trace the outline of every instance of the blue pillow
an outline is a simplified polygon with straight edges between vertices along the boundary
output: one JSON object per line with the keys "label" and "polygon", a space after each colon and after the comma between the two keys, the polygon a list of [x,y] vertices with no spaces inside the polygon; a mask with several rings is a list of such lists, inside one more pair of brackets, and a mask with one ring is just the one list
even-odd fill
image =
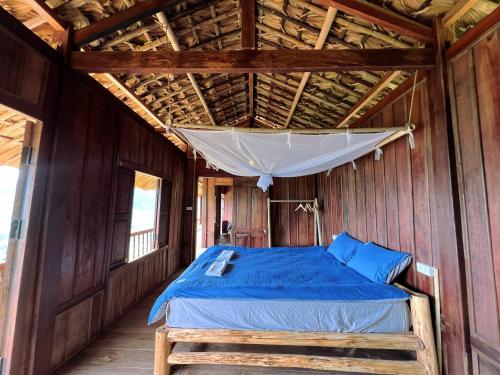
{"label": "blue pillow", "polygon": [[393,251],[379,246],[372,242],[369,242],[362,246],[358,247],[357,251],[352,258],[348,261],[347,266],[353,269],[367,278],[377,283],[391,283],[410,263],[412,258],[409,254],[397,251]]}
{"label": "blue pillow", "polygon": [[363,245],[364,243],[352,237],[346,232],[342,232],[341,234],[336,237],[336,238],[328,248],[327,251],[331,254],[338,260],[342,263],[345,264],[353,257],[356,251],[357,247]]}

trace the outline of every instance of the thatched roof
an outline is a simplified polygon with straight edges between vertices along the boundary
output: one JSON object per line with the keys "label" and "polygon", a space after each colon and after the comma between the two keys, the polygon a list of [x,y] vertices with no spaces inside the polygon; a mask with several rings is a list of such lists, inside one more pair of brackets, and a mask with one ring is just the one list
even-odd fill
{"label": "thatched roof", "polygon": [[[158,129],[162,128],[162,123],[199,124],[226,126],[247,126],[251,123],[243,121],[250,117],[255,118],[257,126],[283,127],[333,127],[339,125],[348,126],[388,93],[413,73],[404,71],[390,77],[390,81],[371,97],[369,101],[345,121],[345,117],[358,102],[371,91],[384,76],[384,72],[366,72],[353,71],[340,73],[314,73],[306,80],[303,91],[297,93],[305,73],[273,74],[256,74],[252,76],[255,91],[253,104],[249,102],[250,92],[248,74],[196,74],[192,76],[163,74],[94,75],[95,78]],[[83,46],[84,50],[124,51],[179,50],[238,50],[242,48],[241,25],[241,5],[239,0],[183,0],[164,14],[171,26],[175,40],[167,35],[165,22],[156,15],[145,18]],[[296,0],[261,0],[256,2],[255,36],[257,49],[314,49],[325,23],[327,7],[314,1]],[[321,49],[370,49],[423,47],[423,43],[357,17],[337,11]],[[72,23],[77,30],[139,3],[133,0],[48,0],[47,4],[63,19]],[[425,23],[434,15],[444,13],[453,6],[454,0],[378,0],[373,2]],[[37,16],[19,0],[0,0],[0,4],[4,6],[42,37],[48,40],[50,28],[46,23],[36,22]],[[462,32],[499,6],[496,1],[478,0],[475,6],[461,17],[455,25],[457,31]],[[166,135],[181,148],[183,143],[173,135]]]}

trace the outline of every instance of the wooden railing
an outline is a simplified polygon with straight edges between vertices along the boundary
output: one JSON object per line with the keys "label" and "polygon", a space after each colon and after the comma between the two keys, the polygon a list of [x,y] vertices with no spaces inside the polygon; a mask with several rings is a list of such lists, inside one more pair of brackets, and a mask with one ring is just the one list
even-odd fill
{"label": "wooden railing", "polygon": [[150,253],[154,250],[155,246],[154,235],[154,228],[152,228],[130,233],[129,251],[129,255],[128,260],[129,262],[139,258]]}

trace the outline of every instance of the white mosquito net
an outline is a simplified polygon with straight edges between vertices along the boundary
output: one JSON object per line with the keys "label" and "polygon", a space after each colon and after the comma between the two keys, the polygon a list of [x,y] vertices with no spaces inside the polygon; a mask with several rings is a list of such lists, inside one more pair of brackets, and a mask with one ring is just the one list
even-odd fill
{"label": "white mosquito net", "polygon": [[206,160],[212,166],[238,176],[259,176],[258,186],[265,191],[272,183],[272,177],[295,177],[313,174],[328,170],[354,160],[374,150],[379,142],[394,134],[396,130],[391,130],[375,133],[344,133],[313,135],[286,133],[252,133],[230,130],[219,131],[178,129],[191,144]]}

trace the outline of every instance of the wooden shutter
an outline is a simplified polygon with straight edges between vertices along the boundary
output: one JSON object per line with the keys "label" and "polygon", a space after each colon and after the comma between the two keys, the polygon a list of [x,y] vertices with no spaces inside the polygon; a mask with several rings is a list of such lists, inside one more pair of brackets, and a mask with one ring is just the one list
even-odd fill
{"label": "wooden shutter", "polygon": [[161,248],[167,245],[169,240],[169,224],[170,212],[171,190],[172,185],[171,181],[162,178],[161,183],[159,202],[158,219],[157,221],[158,225],[158,248]]}
{"label": "wooden shutter", "polygon": [[111,260],[111,268],[114,268],[126,262],[128,251],[130,234],[133,198],[133,194],[135,175],[134,171],[123,168],[119,168],[116,194],[112,249]]}

